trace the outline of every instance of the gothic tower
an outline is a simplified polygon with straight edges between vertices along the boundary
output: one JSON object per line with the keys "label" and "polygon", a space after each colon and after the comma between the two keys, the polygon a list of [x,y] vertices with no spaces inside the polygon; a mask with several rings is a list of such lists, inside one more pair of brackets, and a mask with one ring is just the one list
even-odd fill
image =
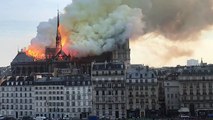
{"label": "gothic tower", "polygon": [[129,44],[129,40],[125,40],[127,41],[125,43],[121,45],[117,45],[117,47],[112,53],[112,58],[113,62],[124,62],[124,63],[127,68],[130,64],[130,51]]}

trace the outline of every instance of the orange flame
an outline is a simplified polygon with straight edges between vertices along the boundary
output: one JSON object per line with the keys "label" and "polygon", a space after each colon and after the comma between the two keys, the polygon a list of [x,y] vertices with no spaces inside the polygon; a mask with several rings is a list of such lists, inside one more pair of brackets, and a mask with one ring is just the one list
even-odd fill
{"label": "orange flame", "polygon": [[[68,56],[68,54],[72,55],[72,56],[77,54],[77,52],[75,51],[71,51],[67,48],[71,45],[71,41],[69,41],[69,37],[71,33],[67,30],[61,25],[60,24],[58,30],[59,30],[61,37],[61,41],[62,49]],[[30,45],[25,51],[25,52],[27,55],[32,57],[36,59],[36,60],[40,60],[45,59],[45,47],[43,47],[35,45]],[[53,46],[49,46],[47,47],[51,47]]]}
{"label": "orange flame", "polygon": [[40,49],[38,48],[40,47],[37,47],[29,46],[29,48],[25,50],[25,52],[27,55],[32,57],[36,59],[37,60],[45,59],[45,54],[44,50]]}
{"label": "orange flame", "polygon": [[67,44],[69,37],[70,33],[61,25],[59,25],[59,29],[58,27],[61,37],[61,42],[62,46],[62,50],[65,45],[66,44]]}

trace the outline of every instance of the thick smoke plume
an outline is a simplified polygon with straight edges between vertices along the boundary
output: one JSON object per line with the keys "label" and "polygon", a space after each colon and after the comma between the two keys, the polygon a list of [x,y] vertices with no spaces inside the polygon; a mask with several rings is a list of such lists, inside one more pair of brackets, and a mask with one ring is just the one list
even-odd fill
{"label": "thick smoke plume", "polygon": [[[113,50],[119,44],[123,44],[128,39],[136,39],[140,36],[142,36],[146,33],[155,33],[163,36],[170,40],[191,40],[196,38],[201,31],[209,27],[213,22],[213,17],[212,0],[73,0],[73,2],[64,9],[64,13],[60,15],[62,28],[60,31],[62,32],[64,38],[63,43],[63,49],[67,52],[78,57],[90,55],[98,55],[104,52]],[[43,53],[46,46],[55,47],[56,24],[56,19],[54,18],[46,22],[40,23],[37,30],[37,36],[31,41],[31,45],[29,46],[28,51],[39,51],[35,56],[40,52]],[[186,52],[187,56],[188,52]]]}

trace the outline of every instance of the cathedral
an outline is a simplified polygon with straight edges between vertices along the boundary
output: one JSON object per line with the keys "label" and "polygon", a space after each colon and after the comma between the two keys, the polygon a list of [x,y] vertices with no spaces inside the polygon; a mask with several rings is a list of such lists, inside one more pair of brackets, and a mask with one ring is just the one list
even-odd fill
{"label": "cathedral", "polygon": [[54,74],[59,75],[56,73],[61,73],[61,72],[69,74],[90,74],[91,72],[91,63],[94,62],[124,62],[127,67],[130,63],[130,54],[129,41],[122,45],[117,45],[115,49],[109,52],[102,53],[101,55],[93,56],[82,57],[80,58],[76,57],[72,57],[68,55],[62,50],[61,37],[59,30],[59,23],[60,25],[59,18],[59,14],[58,12],[57,19],[57,26],[56,41],[56,45],[54,48],[46,47],[45,52],[45,59],[41,60],[37,60],[32,57],[27,55],[24,51],[18,51],[18,52],[16,56],[11,63],[11,67],[12,75],[15,76],[28,76],[36,74],[43,74],[41,73],[48,74]]}

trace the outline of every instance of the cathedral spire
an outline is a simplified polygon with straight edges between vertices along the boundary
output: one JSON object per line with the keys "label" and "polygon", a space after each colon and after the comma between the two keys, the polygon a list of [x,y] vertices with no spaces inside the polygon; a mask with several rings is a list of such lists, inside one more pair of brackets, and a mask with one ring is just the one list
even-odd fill
{"label": "cathedral spire", "polygon": [[59,19],[59,11],[58,9],[57,16],[57,27],[56,40],[56,48],[58,53],[62,48],[61,39],[61,37],[59,29],[60,22]]}

